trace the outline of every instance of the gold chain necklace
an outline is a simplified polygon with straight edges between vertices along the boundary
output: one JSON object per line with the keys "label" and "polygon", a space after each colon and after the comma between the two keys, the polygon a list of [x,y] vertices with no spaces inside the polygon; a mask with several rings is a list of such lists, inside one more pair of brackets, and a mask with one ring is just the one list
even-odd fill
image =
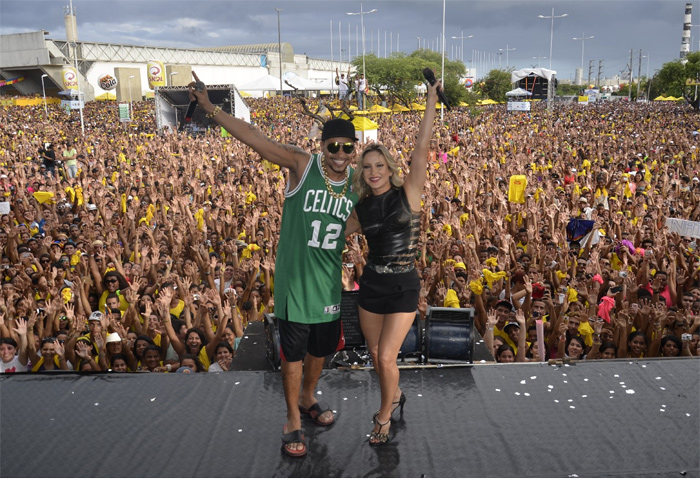
{"label": "gold chain necklace", "polygon": [[347,191],[349,182],[349,169],[350,168],[346,167],[345,174],[345,184],[341,193],[336,193],[331,184],[327,172],[325,165],[325,155],[323,155],[321,159],[322,172],[323,178],[327,188],[328,193],[335,199],[342,199],[345,195]]}

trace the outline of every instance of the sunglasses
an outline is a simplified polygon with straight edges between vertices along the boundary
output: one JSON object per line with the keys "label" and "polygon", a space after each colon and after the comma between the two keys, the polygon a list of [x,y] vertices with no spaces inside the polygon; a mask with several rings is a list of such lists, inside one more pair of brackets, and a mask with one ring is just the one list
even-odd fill
{"label": "sunglasses", "polygon": [[105,282],[109,284],[110,283],[116,283],[119,281],[116,279],[109,279],[105,281]]}
{"label": "sunglasses", "polygon": [[351,142],[344,143],[334,142],[327,145],[327,149],[329,153],[334,154],[338,153],[341,147],[342,147],[344,154],[352,154],[355,148],[355,144]]}

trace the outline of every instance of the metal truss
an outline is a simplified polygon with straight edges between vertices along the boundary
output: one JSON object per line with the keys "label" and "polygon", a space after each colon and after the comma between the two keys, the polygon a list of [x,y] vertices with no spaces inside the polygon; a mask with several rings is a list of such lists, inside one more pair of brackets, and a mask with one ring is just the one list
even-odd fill
{"label": "metal truss", "polygon": [[350,65],[350,64],[345,61],[340,62],[336,61],[332,61],[324,59],[308,58],[308,64],[310,69],[321,71],[326,71],[335,72],[336,67],[340,67],[341,71],[345,72]]}
{"label": "metal truss", "polygon": [[[260,53],[254,54],[239,52],[232,52],[237,46],[228,46],[206,50],[140,46],[106,43],[78,42],[76,47],[78,60],[78,69],[85,77],[95,62],[117,62],[146,63],[152,60],[159,60],[166,64],[180,64],[226,66],[239,66],[256,67],[260,66]],[[340,62],[314,58],[307,58],[308,66],[315,70],[333,72],[338,65],[343,72],[351,65],[346,62]],[[47,39],[46,43],[52,43],[68,60],[72,59],[71,45],[68,41]],[[251,46],[240,46],[240,49],[258,49],[272,47],[277,51],[277,44],[261,45]],[[288,52],[283,48],[283,56],[287,56]],[[290,52],[291,46],[286,46]]]}
{"label": "metal truss", "polygon": [[[218,52],[189,49],[183,49],[139,46],[105,43],[78,42],[77,46],[80,71],[84,76],[95,62],[123,62],[146,63],[154,59],[159,60],[166,64],[181,64],[227,66],[260,66],[260,55],[225,52]],[[70,60],[70,45],[67,41],[47,40],[47,42],[52,42]]]}

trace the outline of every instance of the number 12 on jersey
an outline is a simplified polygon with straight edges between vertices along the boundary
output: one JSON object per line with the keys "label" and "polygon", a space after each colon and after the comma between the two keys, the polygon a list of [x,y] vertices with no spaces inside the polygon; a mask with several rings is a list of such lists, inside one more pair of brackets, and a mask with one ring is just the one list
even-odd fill
{"label": "number 12 on jersey", "polygon": [[321,248],[327,250],[332,250],[337,248],[337,241],[342,232],[342,225],[335,223],[329,223],[325,229],[325,236],[322,243],[319,240],[319,235],[321,231],[321,226],[322,222],[319,220],[314,220],[311,224],[313,231],[312,238],[308,242],[308,247]]}

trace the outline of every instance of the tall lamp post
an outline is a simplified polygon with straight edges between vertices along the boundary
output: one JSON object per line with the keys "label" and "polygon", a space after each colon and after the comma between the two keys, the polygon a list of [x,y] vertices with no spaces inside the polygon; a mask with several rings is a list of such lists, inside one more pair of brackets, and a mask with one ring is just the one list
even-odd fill
{"label": "tall lamp post", "polygon": [[452,39],[461,39],[461,60],[464,65],[464,58],[463,54],[464,44],[464,39],[468,39],[473,37],[473,35],[465,36],[463,31],[461,31],[461,36],[451,36]]}
{"label": "tall lamp post", "polygon": [[362,48],[363,76],[366,80],[365,71],[365,34],[364,23],[363,19],[365,14],[369,14],[377,12],[377,9],[373,9],[369,11],[363,11],[363,7],[361,3],[361,8],[360,12],[347,12],[347,14],[352,16],[356,15],[360,15],[361,19],[362,43]]}
{"label": "tall lamp post", "polygon": [[43,74],[41,77],[42,87],[43,98],[44,102],[45,112],[47,120],[48,120],[48,114],[46,98],[44,81],[44,77],[45,78],[49,76],[47,74]]}
{"label": "tall lamp post", "polygon": [[132,75],[128,77],[129,92],[130,104],[130,119],[133,115],[133,107],[132,98],[131,83],[131,79],[136,77],[134,76],[136,75]]}
{"label": "tall lamp post", "polygon": [[506,69],[508,69],[509,63],[509,57],[508,55],[509,51],[513,51],[517,49],[515,48],[509,48],[507,44],[507,46],[506,49],[499,49],[499,51],[506,52],[507,59],[506,64]]}
{"label": "tall lamp post", "polygon": [[537,59],[538,61],[537,68],[541,67],[540,64],[542,59],[547,59],[547,57],[537,56],[533,56],[532,58],[533,60]]}
{"label": "tall lamp post", "polygon": [[553,36],[553,24],[555,18],[561,18],[569,16],[567,13],[561,15],[555,16],[554,13],[554,8],[552,8],[552,15],[550,16],[538,15],[538,18],[547,19],[551,19],[550,42],[550,53],[549,57],[550,61],[550,71],[552,68],[552,58]]}
{"label": "tall lamp post", "polygon": [[582,43],[582,50],[581,65],[582,75],[583,77],[584,59],[584,54],[585,40],[588,40],[594,38],[594,36],[586,37],[585,38],[585,33],[582,33],[582,37],[578,38],[579,37],[573,37],[572,39],[576,41],[581,41]]}
{"label": "tall lamp post", "polygon": [[178,74],[178,72],[172,72],[169,74],[170,80],[170,86],[173,86],[172,78],[173,76]]}
{"label": "tall lamp post", "polygon": [[280,88],[280,96],[283,96],[282,67],[282,63],[281,40],[281,33],[280,12],[284,9],[275,8],[277,13],[278,21],[278,44],[279,66]]}
{"label": "tall lamp post", "polygon": [[[70,42],[70,46],[72,47],[74,56],[74,64],[76,75],[78,91],[79,109],[81,125],[81,133],[84,134],[84,122],[83,111],[84,97],[81,91],[80,80],[80,73],[78,65],[78,58],[77,43],[73,41],[74,42]],[[69,9],[70,15],[75,15],[75,10],[73,9],[72,0],[70,0]]]}

